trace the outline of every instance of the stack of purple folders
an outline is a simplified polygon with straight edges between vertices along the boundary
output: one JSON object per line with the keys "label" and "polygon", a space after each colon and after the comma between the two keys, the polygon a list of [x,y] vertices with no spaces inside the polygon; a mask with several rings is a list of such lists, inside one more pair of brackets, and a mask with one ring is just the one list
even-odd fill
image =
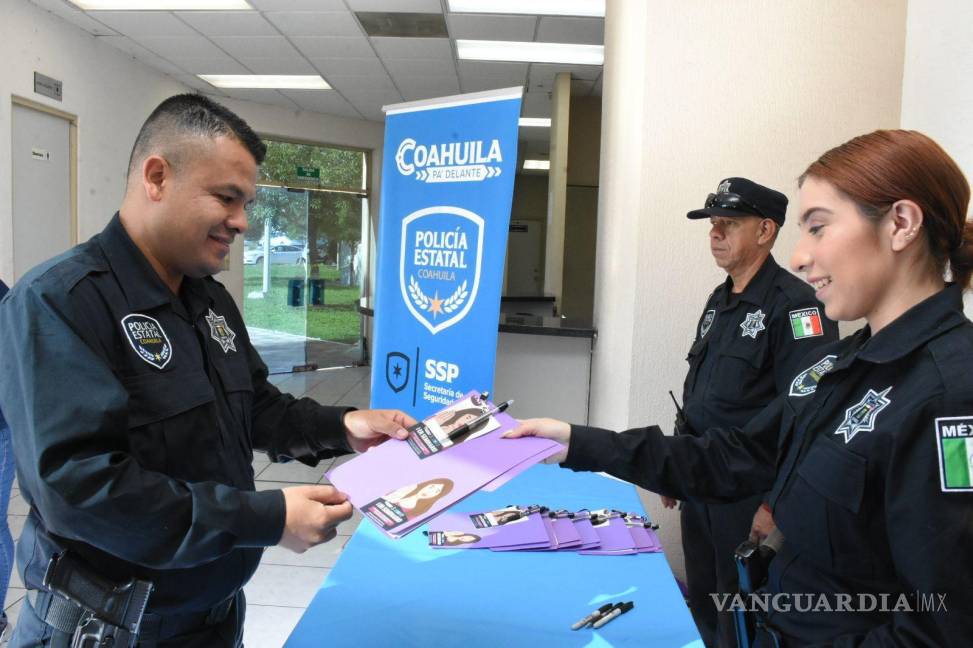
{"label": "stack of purple folders", "polygon": [[510,506],[489,512],[447,512],[431,521],[426,532],[430,547],[438,549],[489,549],[493,551],[573,551],[588,555],[621,555],[662,552],[662,547],[655,532],[656,527],[644,516],[607,509],[591,511],[585,510],[574,512],[563,510],[551,511],[543,506]]}

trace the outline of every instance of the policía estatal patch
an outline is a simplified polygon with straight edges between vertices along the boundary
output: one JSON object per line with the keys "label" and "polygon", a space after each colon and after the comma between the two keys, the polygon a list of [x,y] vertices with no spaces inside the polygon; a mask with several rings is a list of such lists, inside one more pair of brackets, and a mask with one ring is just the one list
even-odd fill
{"label": "polic\u00eda estatal patch", "polygon": [[818,384],[823,376],[828,373],[834,368],[837,355],[827,355],[810,367],[798,374],[792,382],[789,391],[789,396],[796,397],[804,397],[816,392]]}
{"label": "polic\u00eda estatal patch", "polygon": [[703,319],[700,325],[699,336],[701,338],[705,337],[709,331],[715,319],[715,310],[712,309],[705,312]]}
{"label": "polic\u00eda estatal patch", "polygon": [[973,415],[962,417],[943,417],[935,419],[936,440],[940,471],[941,491],[946,492],[973,492]]}
{"label": "polic\u00eda estatal patch", "polygon": [[167,335],[159,322],[155,319],[143,314],[134,313],[126,316],[120,321],[126,337],[133,349],[142,360],[159,369],[163,369],[171,359],[173,350]]}

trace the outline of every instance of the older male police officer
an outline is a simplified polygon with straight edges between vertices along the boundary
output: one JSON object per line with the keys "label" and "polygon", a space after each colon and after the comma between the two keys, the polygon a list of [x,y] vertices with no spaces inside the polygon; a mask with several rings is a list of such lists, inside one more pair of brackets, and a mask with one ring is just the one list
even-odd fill
{"label": "older male police officer", "polygon": [[31,509],[19,544],[18,563],[28,592],[12,646],[65,646],[79,621],[80,607],[50,592],[43,579],[51,557],[67,549],[103,578],[116,583],[138,578],[154,583],[138,646],[239,647],[244,609],[242,588],[257,567],[263,547],[278,544],[299,552],[336,537],[335,525],[351,517],[351,505],[332,486],[308,486],[255,492],[251,449],[267,450],[273,460],[297,459],[311,466],[323,458],[365,449],[391,436],[402,438],[413,420],[401,412],[327,407],[281,394],[267,379],[268,371],[249,341],[244,323],[227,290],[209,276],[218,271],[233,239],[248,227],[244,207],[254,199],[257,169],[266,147],[241,118],[202,96],[182,95],[166,99],[144,123],[131,155],[127,190],[121,208],[100,235],[27,273],[0,306],[0,401],[14,433],[19,485]]}
{"label": "older male police officer", "polygon": [[[708,195],[704,208],[687,213],[689,219],[711,219],[710,248],[717,265],[729,275],[713,292],[703,310],[688,357],[689,371],[684,382],[683,414],[677,422],[677,432],[698,435],[710,427],[741,427],[787,387],[800,368],[800,359],[815,347],[837,339],[837,325],[825,318],[810,286],[777,265],[770,252],[784,219],[788,200],[783,194],[741,177],[723,179],[716,192]],[[707,646],[736,646],[731,614],[717,612],[711,593],[734,593],[738,585],[733,557],[735,547],[748,537],[752,524],[773,524],[755,513],[762,502],[756,497],[731,504],[682,503],[681,522],[690,604],[694,619]],[[664,497],[667,507],[676,502]]]}

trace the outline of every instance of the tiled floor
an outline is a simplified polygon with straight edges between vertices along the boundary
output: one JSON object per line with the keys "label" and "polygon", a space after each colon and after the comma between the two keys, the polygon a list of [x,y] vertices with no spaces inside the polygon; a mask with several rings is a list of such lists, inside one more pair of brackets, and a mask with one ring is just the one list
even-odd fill
{"label": "tiled floor", "polygon": [[[279,547],[267,548],[256,574],[245,589],[248,602],[244,641],[248,648],[278,648],[282,646],[360,522],[357,512],[353,518],[338,527],[338,538],[299,555]],[[369,400],[369,367],[354,367],[313,372],[272,376],[272,380],[283,391],[299,396],[308,396],[325,405],[338,404],[366,408]],[[254,461],[257,488],[261,490],[274,489],[303,484],[325,483],[324,474],[336,462],[341,463],[345,458],[324,461],[313,469],[296,462],[285,464],[272,464],[264,454],[256,454]],[[28,510],[15,482],[8,510],[8,522],[15,539],[19,538]],[[11,622],[15,623],[25,591],[15,568],[4,605]]]}

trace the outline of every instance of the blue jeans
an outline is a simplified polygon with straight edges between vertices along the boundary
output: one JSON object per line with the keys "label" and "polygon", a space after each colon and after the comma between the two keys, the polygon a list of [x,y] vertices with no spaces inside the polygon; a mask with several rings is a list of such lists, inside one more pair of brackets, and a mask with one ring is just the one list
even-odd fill
{"label": "blue jeans", "polygon": [[2,424],[0,428],[0,601],[4,600],[8,587],[14,559],[14,545],[7,519],[7,514],[12,484],[15,474],[15,464],[12,443],[11,431],[8,425]]}

